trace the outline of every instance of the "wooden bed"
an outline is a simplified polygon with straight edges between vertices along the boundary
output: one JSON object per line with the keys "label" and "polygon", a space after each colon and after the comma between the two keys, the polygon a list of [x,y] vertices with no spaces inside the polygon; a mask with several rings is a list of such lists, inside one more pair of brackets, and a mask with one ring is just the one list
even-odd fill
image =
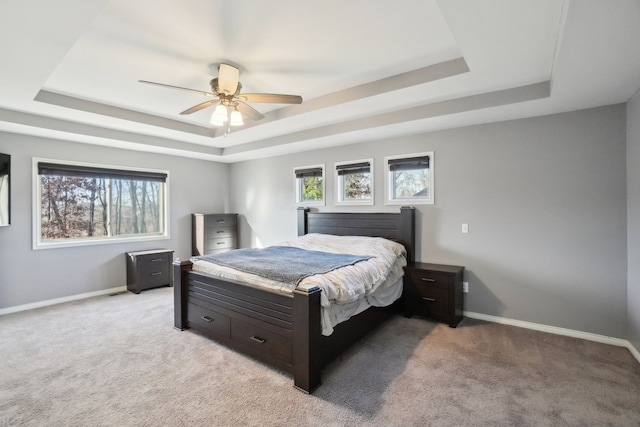
{"label": "wooden bed", "polygon": [[[295,387],[310,394],[320,383],[320,370],[349,346],[368,333],[393,314],[390,309],[372,307],[348,320],[337,325],[330,336],[321,335],[320,290],[316,287],[298,286],[291,296],[229,280],[225,280],[191,270],[191,261],[175,261],[173,265],[175,327],[180,330],[190,328],[212,339],[293,375]],[[402,243],[407,251],[407,262],[414,262],[415,238],[415,211],[413,207],[402,207],[399,213],[343,213],[309,212],[309,208],[298,208],[298,235],[315,233],[382,237]]]}

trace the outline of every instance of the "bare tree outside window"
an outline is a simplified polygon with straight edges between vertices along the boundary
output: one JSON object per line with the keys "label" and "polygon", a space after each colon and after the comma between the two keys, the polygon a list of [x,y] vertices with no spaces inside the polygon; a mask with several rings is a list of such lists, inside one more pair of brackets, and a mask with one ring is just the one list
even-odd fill
{"label": "bare tree outside window", "polygon": [[344,191],[345,199],[352,200],[356,200],[369,199],[371,196],[371,181],[369,173],[356,173],[352,174],[344,174]]}
{"label": "bare tree outside window", "polygon": [[388,180],[387,195],[387,204],[402,204],[406,203],[417,204],[434,204],[434,152],[426,152],[400,156],[387,157],[385,161],[387,165]]}
{"label": "bare tree outside window", "polygon": [[394,171],[393,182],[394,180],[394,198],[401,199],[428,196],[429,169],[418,169],[416,170]]}
{"label": "bare tree outside window", "polygon": [[336,200],[336,205],[373,205],[373,159],[366,159],[364,160],[356,160],[339,162],[335,164]]}
{"label": "bare tree outside window", "polygon": [[148,176],[143,172],[110,170],[86,166],[39,163],[38,170],[40,198],[39,241],[44,243],[80,240],[101,240],[115,238],[158,235],[165,235],[164,225],[166,174]]}

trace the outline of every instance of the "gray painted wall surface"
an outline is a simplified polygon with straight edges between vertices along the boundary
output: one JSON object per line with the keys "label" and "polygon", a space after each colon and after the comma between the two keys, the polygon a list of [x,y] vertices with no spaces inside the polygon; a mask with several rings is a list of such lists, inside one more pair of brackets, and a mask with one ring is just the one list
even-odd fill
{"label": "gray painted wall surface", "polygon": [[627,171],[628,179],[627,183],[628,235],[627,241],[628,249],[628,290],[627,294],[628,302],[628,339],[636,349],[640,352],[640,91],[627,103]]}
{"label": "gray painted wall surface", "polygon": [[[417,253],[419,260],[465,266],[470,289],[464,308],[469,311],[627,339],[627,264],[625,104],[590,110],[476,126],[231,164],[231,210],[242,214],[241,241],[243,246],[267,245],[296,236],[296,216],[293,204],[293,167],[325,163],[327,172],[327,204],[317,210],[358,211],[396,211],[397,207],[384,205],[384,156],[434,150],[435,154],[435,206],[418,206],[419,243]],[[375,166],[375,206],[346,208],[334,206],[333,162],[362,159],[373,157]],[[469,234],[461,234],[461,223],[469,223]]]}
{"label": "gray painted wall surface", "polygon": [[[191,236],[190,213],[195,212],[224,212],[228,199],[228,165],[197,160],[108,148],[0,132],[0,152],[12,155],[12,225],[0,228],[0,308],[4,308],[102,290],[126,285],[125,252],[130,251],[157,248],[170,248],[176,251],[175,255],[184,259],[190,255]],[[169,170],[170,176],[170,239],[144,242],[111,244],[32,251],[32,161],[34,157]]]}

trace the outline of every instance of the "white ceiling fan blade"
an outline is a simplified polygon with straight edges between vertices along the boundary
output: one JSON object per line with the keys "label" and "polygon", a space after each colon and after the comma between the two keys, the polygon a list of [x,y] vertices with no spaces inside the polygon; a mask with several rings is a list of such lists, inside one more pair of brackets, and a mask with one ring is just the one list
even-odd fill
{"label": "white ceiling fan blade", "polygon": [[160,83],[150,81],[142,80],[138,80],[138,82],[142,83],[175,89],[176,89],[194,92],[200,94],[207,96],[218,96],[213,93],[205,91],[177,86]]}
{"label": "white ceiling fan blade", "polygon": [[224,93],[228,95],[233,95],[236,91],[238,86],[239,76],[239,70],[235,67],[224,63],[219,65],[218,83],[219,89]]}
{"label": "white ceiling fan blade", "polygon": [[264,93],[244,93],[238,96],[241,99],[249,102],[266,103],[296,104],[302,104],[302,97],[297,95],[272,94]]}
{"label": "white ceiling fan blade", "polygon": [[249,105],[245,103],[242,101],[238,101],[237,108],[240,111],[242,115],[247,117],[253,120],[260,120],[265,117],[264,116],[264,115]]}

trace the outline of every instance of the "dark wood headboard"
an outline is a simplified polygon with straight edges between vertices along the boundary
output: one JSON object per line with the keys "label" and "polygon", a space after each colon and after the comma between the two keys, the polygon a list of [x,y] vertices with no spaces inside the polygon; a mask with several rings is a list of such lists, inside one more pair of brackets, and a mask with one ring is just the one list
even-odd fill
{"label": "dark wood headboard", "polygon": [[364,236],[381,237],[398,242],[404,245],[407,251],[407,260],[410,264],[415,261],[415,244],[416,240],[415,225],[415,208],[411,206],[400,207],[400,213],[346,213],[324,212],[310,212],[310,208],[298,207],[298,236],[313,233],[340,235]]}

